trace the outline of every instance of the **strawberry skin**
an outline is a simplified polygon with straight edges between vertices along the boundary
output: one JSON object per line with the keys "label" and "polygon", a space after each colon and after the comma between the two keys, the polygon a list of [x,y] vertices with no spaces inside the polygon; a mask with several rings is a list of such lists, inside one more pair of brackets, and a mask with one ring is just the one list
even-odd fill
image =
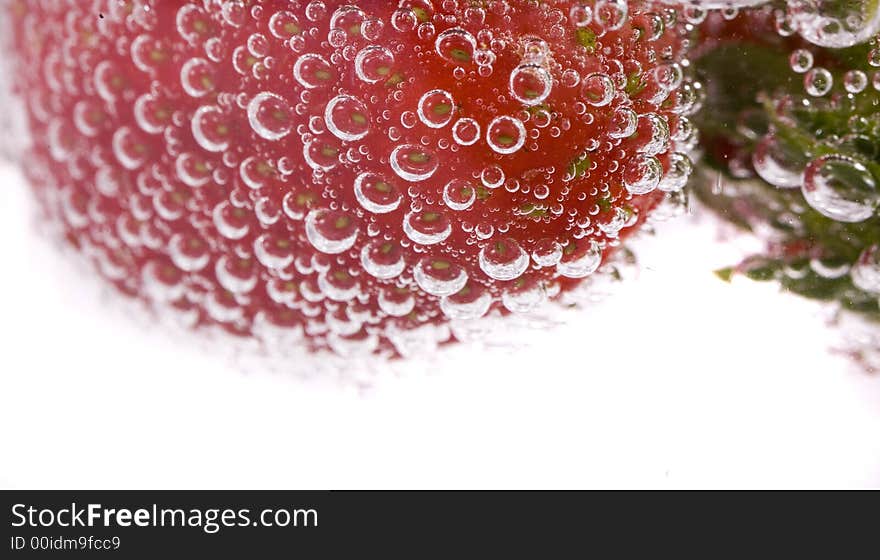
{"label": "strawberry skin", "polygon": [[242,335],[284,332],[311,350],[329,349],[344,354],[405,353],[415,339],[435,344],[450,339],[449,322],[475,319],[490,312],[529,311],[583,282],[666,195],[683,187],[691,166],[683,150],[694,142],[686,116],[694,105],[693,87],[682,83],[682,28],[673,9],[659,3],[606,0],[587,7],[578,2],[426,0],[375,1],[101,0],[12,0],[5,8],[14,28],[15,84],[26,101],[32,144],[22,163],[48,221],[57,225],[69,243],[94,260],[100,273],[126,293],[159,307],[183,310],[198,326],[217,325]]}

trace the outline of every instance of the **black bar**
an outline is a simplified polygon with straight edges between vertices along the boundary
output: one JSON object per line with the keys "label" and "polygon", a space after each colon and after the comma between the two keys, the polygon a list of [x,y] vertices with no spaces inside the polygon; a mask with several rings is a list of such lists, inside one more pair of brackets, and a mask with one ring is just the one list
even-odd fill
{"label": "black bar", "polygon": [[[354,552],[358,558],[406,557],[416,560],[442,552],[449,558],[561,558],[604,557],[644,551],[705,551],[705,558],[738,549],[762,557],[780,542],[786,558],[798,545],[808,544],[812,553],[823,550],[821,540],[832,537],[834,527],[844,532],[827,551],[834,559],[864,539],[875,551],[878,531],[876,493],[815,494],[788,492],[761,494],[749,492],[544,492],[252,491],[0,491],[3,523],[0,559],[77,556],[131,558],[146,556],[207,558],[210,553],[221,558],[347,558]],[[75,514],[86,526],[62,527]],[[760,548],[742,547],[752,538],[763,542]],[[30,521],[49,525],[45,527],[29,526]],[[98,515],[87,526],[91,511]],[[135,519],[146,526],[134,526]],[[186,512],[183,519],[175,510]]]}

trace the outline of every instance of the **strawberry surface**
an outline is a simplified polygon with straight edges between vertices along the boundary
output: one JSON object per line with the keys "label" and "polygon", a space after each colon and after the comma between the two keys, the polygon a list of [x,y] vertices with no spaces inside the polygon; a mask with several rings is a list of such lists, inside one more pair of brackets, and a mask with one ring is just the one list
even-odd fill
{"label": "strawberry surface", "polygon": [[414,340],[436,343],[450,340],[449,322],[476,319],[490,312],[529,312],[586,279],[669,192],[681,190],[691,169],[685,150],[694,142],[686,116],[696,103],[695,91],[682,74],[683,28],[674,9],[660,3],[601,0],[597,2],[486,0],[317,1],[163,0],[12,0],[4,8],[12,20],[16,87],[26,102],[32,145],[22,163],[46,216],[72,245],[94,260],[100,273],[125,293],[184,313],[196,325],[218,325],[242,335],[281,333],[313,350],[330,349],[342,354],[405,353]]}

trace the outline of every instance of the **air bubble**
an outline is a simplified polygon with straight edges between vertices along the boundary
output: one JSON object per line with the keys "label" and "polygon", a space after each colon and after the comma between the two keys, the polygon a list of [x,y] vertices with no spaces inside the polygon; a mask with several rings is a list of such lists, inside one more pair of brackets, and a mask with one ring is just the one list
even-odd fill
{"label": "air bubble", "polygon": [[208,183],[211,179],[211,169],[200,157],[188,152],[179,155],[175,160],[175,170],[178,178],[188,186],[194,188],[198,188]]}
{"label": "air bubble", "polygon": [[543,109],[537,109],[531,116],[531,121],[536,127],[541,128],[545,128],[550,124],[552,120],[552,116],[547,110]]}
{"label": "air bubble", "polygon": [[443,242],[448,238],[452,230],[452,226],[450,222],[443,213],[437,211],[430,210],[418,212],[409,212],[404,218],[403,225],[403,229],[408,238],[417,243],[424,245],[431,245]]}
{"label": "air bubble", "polygon": [[283,196],[282,203],[282,210],[287,217],[293,220],[302,220],[310,209],[317,198],[316,194],[308,191],[300,192],[290,191]]}
{"label": "air bubble", "polygon": [[627,0],[597,0],[594,10],[594,20],[607,30],[616,30],[622,28],[626,22],[628,17],[628,4]]}
{"label": "air bubble", "polygon": [[[132,128],[127,126],[123,126],[116,131],[112,138],[112,144],[113,152],[120,164],[127,169],[132,170],[139,168],[145,162],[148,155],[145,145],[138,137]],[[59,154],[59,149],[56,147],[52,153]],[[58,142],[52,142],[53,145],[59,146]]]}
{"label": "air bubble", "polygon": [[290,306],[300,298],[298,282],[290,280],[282,280],[279,278],[273,278],[266,282],[266,292],[273,301],[282,305]]}
{"label": "air bubble", "polygon": [[582,240],[570,241],[563,251],[563,258],[557,265],[557,272],[561,275],[570,278],[583,278],[590,275],[597,270],[601,263],[602,257],[602,252],[600,246],[594,241]]}
{"label": "air bubble", "polygon": [[632,216],[626,209],[618,206],[613,208],[611,214],[605,217],[600,221],[597,222],[597,228],[610,238],[618,237],[620,231],[625,227]]}
{"label": "air bubble", "polygon": [[414,268],[413,275],[419,287],[428,294],[440,297],[451,295],[461,290],[468,281],[468,275],[462,268],[448,260],[443,258],[426,257],[420,260]]}
{"label": "air bubble", "polygon": [[241,321],[244,314],[243,310],[238,304],[233,294],[224,290],[215,290],[210,292],[204,300],[205,311],[209,317],[215,321],[222,323],[235,323]]}
{"label": "air bubble", "polygon": [[491,306],[492,300],[491,295],[486,288],[479,284],[469,281],[461,290],[454,294],[444,297],[440,301],[440,307],[446,317],[453,320],[472,320],[477,319],[485,315]]}
{"label": "air bubble", "polygon": [[758,175],[770,184],[780,188],[796,188],[801,186],[804,168],[808,162],[800,152],[793,150],[779,140],[776,135],[771,133],[766,135],[758,142],[752,155],[753,166]]}
{"label": "air bubble", "polygon": [[616,109],[609,124],[608,134],[613,138],[623,138],[631,136],[636,130],[638,122],[638,115],[631,109],[627,107],[621,107]]}
{"label": "air bubble", "polygon": [[391,73],[394,63],[394,57],[390,50],[384,47],[374,45],[363,48],[357,55],[355,59],[355,73],[362,80],[368,83],[375,83],[391,79]]}
{"label": "air bubble", "polygon": [[181,68],[180,75],[181,84],[185,92],[192,97],[199,98],[209,93],[215,89],[214,78],[215,71],[210,63],[203,59],[199,58],[191,58],[185,62]]}
{"label": "air bubble", "polygon": [[486,77],[491,74],[493,65],[497,57],[493,51],[489,49],[477,49],[474,53],[474,60],[479,67],[478,70],[479,75]]}
{"label": "air bubble", "polygon": [[540,65],[532,64],[523,64],[514,69],[511,73],[509,81],[509,89],[512,96],[523,104],[528,106],[537,105],[541,103],[550,95],[553,81],[548,71]]}
{"label": "air bubble", "polygon": [[255,156],[251,156],[242,161],[239,167],[239,174],[242,180],[249,189],[257,190],[263,187],[269,179],[275,175],[275,170],[273,166],[261,158]]}
{"label": "air bubble", "polygon": [[525,283],[521,286],[512,286],[507,288],[503,291],[501,300],[505,308],[514,313],[528,313],[537,309],[547,300],[548,296],[547,292],[541,284],[534,283]]}
{"label": "air bubble", "polygon": [[402,195],[394,185],[379,175],[369,172],[365,172],[358,175],[354,181],[354,195],[363,208],[370,212],[377,214],[388,213],[398,208],[402,199]]}
{"label": "air bubble", "polygon": [[659,64],[652,72],[652,76],[659,87],[665,91],[670,92],[679,88],[684,78],[684,74],[681,66],[677,62]]}
{"label": "air bubble", "polygon": [[293,74],[296,80],[302,85],[307,88],[314,88],[327,86],[335,81],[336,72],[324,58],[316,54],[309,53],[299,57],[295,63],[293,69]]}
{"label": "air bubble", "polygon": [[326,171],[334,168],[339,162],[339,148],[320,140],[316,140],[303,145],[303,154],[305,162],[313,169]]}
{"label": "air bubble", "polygon": [[526,135],[526,131],[522,121],[514,117],[506,116],[499,116],[492,120],[487,129],[486,138],[487,143],[492,150],[500,154],[513,154],[525,145]]}
{"label": "air bubble", "polygon": [[678,192],[684,188],[693,170],[693,165],[690,159],[686,154],[679,152],[674,152],[669,157],[669,161],[668,168],[664,174],[657,187],[660,190],[666,192]]}
{"label": "air bubble", "polygon": [[240,0],[231,0],[224,3],[221,8],[221,13],[224,21],[228,24],[234,27],[241,27],[244,23],[247,16],[247,12],[244,3]]}
{"label": "air bubble", "polygon": [[[81,100],[76,103],[73,108],[73,119],[76,129],[85,136],[92,137],[97,135],[105,117],[103,112],[96,102]],[[154,99],[146,93],[135,102],[135,118],[141,129],[148,133],[155,134],[161,132],[164,126],[154,127],[153,120],[149,118],[152,114],[150,101]]]}
{"label": "air bubble", "polygon": [[213,222],[217,230],[223,237],[233,240],[237,240],[246,236],[249,231],[250,221],[246,210],[234,206],[228,201],[223,201],[216,206],[212,212]]}
{"label": "air bubble", "polygon": [[317,281],[319,288],[324,295],[331,300],[339,302],[346,302],[354,299],[360,293],[360,287],[356,279],[343,269],[338,268],[318,275]]}
{"label": "air bubble", "polygon": [[500,187],[505,182],[505,176],[504,172],[500,166],[493,164],[483,168],[480,176],[481,181],[486,188],[493,189]]}
{"label": "air bubble", "polygon": [[189,43],[194,44],[198,42],[210,29],[211,20],[203,9],[193,4],[188,4],[183,6],[177,11],[176,18],[176,24],[178,33]]}
{"label": "air bubble", "polygon": [[366,17],[365,13],[359,7],[353,5],[343,6],[335,10],[330,20],[330,30],[338,29],[341,30],[349,37],[360,37],[362,34],[362,25]]}
{"label": "air bubble", "polygon": [[368,41],[376,41],[380,40],[385,28],[385,22],[381,19],[375,18],[365,19],[361,26],[361,33],[364,39]]}
{"label": "air bubble", "polygon": [[296,35],[299,35],[302,31],[302,27],[297,16],[288,11],[278,11],[272,15],[269,21],[269,29],[271,34],[278,39],[287,40]]}
{"label": "air bubble", "polygon": [[561,78],[561,83],[564,87],[571,88],[576,87],[581,82],[581,78],[577,71],[570,68],[563,71]]}
{"label": "air bubble", "polygon": [[634,156],[626,165],[623,178],[626,189],[631,193],[637,195],[647,194],[655,189],[658,185],[661,178],[663,169],[661,163],[654,157],[643,154],[639,154]]}
{"label": "air bubble", "polygon": [[112,197],[119,195],[121,186],[120,182],[121,178],[121,173],[114,168],[108,167],[100,167],[95,174],[95,186],[98,191],[105,196]]}
{"label": "air bubble", "polygon": [[251,56],[257,59],[263,59],[269,54],[269,43],[266,38],[262,33],[252,33],[248,38],[246,42],[247,49]]}
{"label": "air bubble", "polygon": [[176,301],[183,297],[185,289],[182,272],[175,267],[168,264],[161,264],[155,261],[150,261],[145,265],[141,276],[144,290],[147,295],[152,301],[161,302],[169,302]]}
{"label": "air bubble", "polygon": [[231,257],[227,255],[223,255],[217,261],[215,267],[215,273],[217,280],[224,289],[234,294],[243,294],[251,292],[256,287],[258,280],[258,276],[256,268],[250,260],[236,257]]}
{"label": "air bubble", "polygon": [[593,73],[583,79],[581,90],[586,101],[592,105],[599,107],[607,105],[612,101],[615,93],[615,89],[613,81],[608,75],[601,73]]}
{"label": "air bubble", "polygon": [[476,41],[472,34],[465,30],[460,28],[453,28],[442,32],[437,37],[435,44],[435,50],[442,58],[448,62],[456,65],[460,65],[469,63],[473,60],[476,47]]}
{"label": "air bubble", "polygon": [[[171,122],[171,110],[155,96],[151,94],[143,94],[137,98],[134,104],[133,112],[135,120],[140,128],[149,134],[161,134]],[[88,136],[92,136],[91,132],[97,133],[97,129],[91,128],[90,124],[83,118],[76,118],[79,111],[75,111],[75,121],[82,132]],[[78,103],[76,107],[83,107]],[[80,126],[81,122],[86,124]],[[88,114],[92,114],[90,110]]]}
{"label": "air bubble", "polygon": [[281,218],[281,209],[276,203],[273,198],[266,196],[261,196],[256,201],[254,205],[254,213],[261,225],[266,228],[276,223]]}
{"label": "air bubble", "polygon": [[338,95],[329,101],[326,106],[324,116],[328,130],[339,139],[346,141],[356,141],[366,136],[369,130],[370,121],[366,106],[357,98],[347,95]]}
{"label": "air bubble", "polygon": [[429,91],[422,96],[419,101],[417,110],[419,119],[426,125],[431,128],[441,128],[445,126],[452,120],[455,108],[454,101],[450,93],[437,89]]}
{"label": "air bubble", "polygon": [[486,240],[490,238],[494,235],[495,231],[494,226],[490,223],[484,221],[477,224],[476,225],[473,230],[474,235],[480,240]]}
{"label": "air bubble", "polygon": [[480,126],[478,122],[471,118],[466,117],[457,120],[452,129],[453,140],[460,145],[467,146],[472,145],[478,141],[480,137]]}
{"label": "air bubble", "polygon": [[508,281],[519,277],[527,270],[530,261],[527,253],[513,239],[497,239],[482,248],[478,256],[479,264],[482,271],[491,278],[502,281]]}
{"label": "air bubble", "polygon": [[233,50],[232,57],[232,64],[234,69],[240,74],[244,76],[252,75],[259,61],[249,52],[245,46],[238,46]]}
{"label": "air bubble", "polygon": [[257,238],[254,242],[254,255],[261,264],[269,269],[278,270],[282,270],[288,267],[294,261],[294,255],[292,243],[285,237],[266,233]]}
{"label": "air bubble", "polygon": [[538,64],[545,62],[551,51],[549,46],[546,41],[538,37],[526,37],[522,42],[523,60]]}
{"label": "air bubble", "polygon": [[823,96],[829,92],[833,85],[833,75],[826,69],[818,67],[810,70],[804,75],[804,85],[808,94],[815,97],[819,97]]}
{"label": "air bubble", "polygon": [[283,138],[289,134],[293,126],[292,117],[292,111],[285,99],[273,93],[263,92],[256,95],[248,104],[247,111],[250,126],[259,136],[267,140],[274,141]]}
{"label": "air bubble", "polygon": [[871,245],[863,250],[855,264],[851,267],[850,274],[854,285],[864,291],[873,294],[880,294],[880,248],[876,245]]}
{"label": "air bubble", "polygon": [[425,180],[431,177],[437,169],[438,163],[436,156],[431,152],[419,146],[412,144],[404,144],[395,147],[390,156],[390,165],[397,175],[403,179],[410,182],[416,182]]}
{"label": "air bubble", "polygon": [[412,31],[415,27],[418,21],[414,12],[410,9],[401,8],[394,12],[391,17],[391,23],[393,28],[399,32],[403,33],[405,32]]}
{"label": "air bubble", "polygon": [[321,0],[313,0],[307,4],[305,8],[305,14],[307,19],[312,22],[324,21],[326,17],[326,4]]}
{"label": "air bubble", "polygon": [[319,251],[329,254],[338,254],[346,251],[354,245],[358,235],[357,222],[349,215],[343,212],[327,210],[312,210],[305,218],[305,232],[310,243]]}
{"label": "air bubble", "polygon": [[844,74],[844,87],[847,92],[854,94],[860,93],[865,90],[868,84],[868,77],[862,70],[850,70]]}
{"label": "air bubble", "polygon": [[472,206],[476,198],[476,190],[470,182],[462,179],[451,179],[445,186],[443,192],[443,198],[444,202],[451,210],[462,211],[466,210]]}
{"label": "air bubble", "polygon": [[415,127],[418,122],[418,116],[413,112],[408,110],[401,113],[400,118],[401,125],[408,129]]}
{"label": "air bubble", "polygon": [[360,256],[363,267],[370,275],[378,279],[387,280],[396,277],[402,273],[406,265],[403,252],[399,245],[393,241],[374,240],[362,248]]}
{"label": "air bubble", "polygon": [[846,156],[834,154],[815,159],[806,167],[802,188],[803,195],[810,206],[825,216],[838,221],[852,223],[861,222],[873,216],[877,205],[878,199],[875,179],[863,164]]}
{"label": "air bubble", "polygon": [[813,55],[809,50],[803,49],[795,49],[789,57],[789,63],[792,70],[797,73],[804,73],[812,68],[814,59]]}
{"label": "air bubble", "polygon": [[571,21],[578,27],[586,27],[592,22],[593,16],[592,8],[586,5],[576,4],[570,8],[569,15]]}
{"label": "air bubble", "polygon": [[141,34],[132,41],[130,51],[132,61],[137,68],[144,72],[152,74],[159,69],[162,64],[168,61],[169,57],[169,52],[167,47],[163,40],[154,38],[147,34]]}
{"label": "air bubble", "polygon": [[112,63],[106,60],[96,64],[94,72],[94,79],[95,89],[99,96],[106,102],[113,103],[117,96],[125,86],[125,79]]}
{"label": "air bubble", "polygon": [[563,250],[561,245],[553,239],[543,239],[536,243],[532,250],[532,258],[537,265],[541,267],[548,267],[557,266],[563,255]]}
{"label": "air bubble", "polygon": [[[74,142],[75,137],[71,128],[65,121],[60,119],[53,119],[50,123],[47,132],[50,154],[55,161],[62,162],[69,160],[73,154]],[[116,153],[117,159],[130,157],[122,144],[122,142],[127,139],[134,138],[129,127],[123,127],[114,132],[113,141],[113,148]],[[117,149],[117,142],[121,145]],[[116,137],[120,137],[118,141]]]}
{"label": "air bubble", "polygon": [[193,136],[199,145],[206,150],[212,152],[224,152],[229,146],[229,129],[225,122],[224,115],[218,107],[214,106],[201,106],[194,114],[191,125]]}
{"label": "air bubble", "polygon": [[402,317],[411,313],[415,305],[415,299],[411,293],[406,288],[387,288],[380,291],[377,300],[380,309],[385,313],[393,317]]}
{"label": "air bubble", "polygon": [[654,113],[649,113],[639,116],[637,124],[638,138],[647,140],[639,149],[639,152],[652,156],[664,152],[668,146],[670,135],[669,127],[666,120],[662,117]]}

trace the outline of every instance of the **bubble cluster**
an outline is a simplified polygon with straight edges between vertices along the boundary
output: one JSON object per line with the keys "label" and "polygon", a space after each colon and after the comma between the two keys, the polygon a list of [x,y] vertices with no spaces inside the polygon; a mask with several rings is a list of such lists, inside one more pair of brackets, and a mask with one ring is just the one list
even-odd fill
{"label": "bubble cluster", "polygon": [[866,41],[880,31],[880,12],[874,2],[830,0],[794,0],[787,3],[787,18],[802,37],[811,43],[822,47],[837,48],[849,47]]}
{"label": "bubble cluster", "polygon": [[[822,0],[799,0],[769,3],[731,15],[709,13],[700,25],[709,46],[694,62],[708,87],[701,127],[706,136],[703,146],[708,160],[725,168],[722,175],[704,172],[706,183],[696,189],[701,199],[724,218],[745,226],[767,240],[767,249],[729,270],[757,280],[774,280],[793,293],[833,303],[833,310],[867,317],[875,326],[880,308],[878,280],[877,221],[880,193],[878,90],[873,87],[880,64],[880,12],[875,2]],[[721,109],[724,115],[711,120]]]}
{"label": "bubble cluster", "polygon": [[[869,71],[875,66],[877,35],[880,30],[880,11],[866,2],[839,2],[815,0],[800,0],[787,3],[784,11],[766,9],[743,14],[759,27],[766,16],[776,21],[776,31],[795,46],[787,57],[791,71],[802,75],[803,87],[801,95],[794,91],[770,106],[769,130],[757,136],[751,156],[751,162],[757,175],[772,185],[782,189],[801,188],[805,203],[825,217],[845,223],[861,222],[875,216],[877,176],[868,168],[877,151],[871,147],[871,129],[877,130],[878,124],[869,109],[866,120],[850,115],[873,102],[869,94]],[[845,50],[865,42],[869,46],[867,59],[861,51]],[[834,50],[825,52],[817,46]],[[801,37],[791,36],[796,30]]]}
{"label": "bubble cluster", "polygon": [[[695,143],[688,115],[696,109],[696,87],[683,72],[687,23],[676,9],[656,2],[557,2],[409,0],[384,3],[359,1],[119,0],[75,3],[39,0],[10,0],[18,61],[15,77],[23,91],[34,91],[27,110],[35,146],[23,163],[40,201],[66,238],[91,258],[108,281],[162,310],[188,313],[194,323],[344,354],[410,355],[480,329],[466,325],[481,317],[530,312],[572,290],[593,273],[660,201],[684,188],[693,167],[688,155]],[[839,181],[831,162],[811,175],[817,193],[829,181]],[[849,92],[867,88],[869,75],[841,77]],[[872,200],[833,201],[816,194],[829,207]]]}

